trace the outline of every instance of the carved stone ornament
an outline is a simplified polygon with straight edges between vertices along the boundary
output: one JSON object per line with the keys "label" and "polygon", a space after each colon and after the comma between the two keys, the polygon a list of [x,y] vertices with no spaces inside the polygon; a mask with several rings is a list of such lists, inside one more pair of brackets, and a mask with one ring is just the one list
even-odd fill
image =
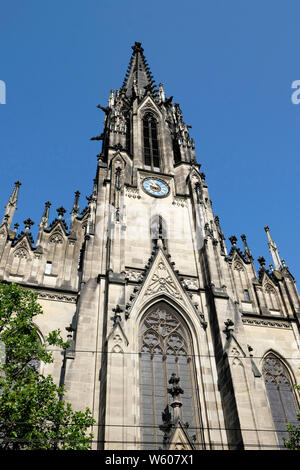
{"label": "carved stone ornament", "polygon": [[263,369],[263,374],[265,378],[266,383],[271,383],[276,385],[285,384],[291,386],[287,371],[281,361],[273,354],[269,354],[266,358],[264,362]]}
{"label": "carved stone ornament", "polygon": [[190,289],[195,290],[199,289],[199,284],[198,280],[194,279],[184,279],[183,284],[186,288]]}
{"label": "carved stone ornament", "polygon": [[179,207],[186,207],[186,199],[182,197],[178,196],[176,196],[173,201],[172,204]]}
{"label": "carved stone ornament", "polygon": [[156,294],[160,292],[166,292],[171,295],[178,299],[183,299],[179,292],[166,267],[163,262],[160,262],[156,271],[153,275],[150,282],[149,286],[145,292],[145,296]]}
{"label": "carved stone ornament", "polygon": [[26,248],[25,247],[21,247],[17,249],[14,253],[14,257],[16,257],[22,259],[27,259],[29,256],[29,254]]}
{"label": "carved stone ornament", "polygon": [[266,284],[264,287],[265,291],[269,293],[275,293],[275,291],[274,287],[270,284]]}
{"label": "carved stone ornament", "polygon": [[292,328],[290,324],[290,323],[284,321],[272,320],[267,320],[244,318],[243,317],[242,322],[245,324],[255,326],[278,328],[290,329]]}
{"label": "carved stone ornament", "polygon": [[235,261],[234,268],[235,270],[239,271],[243,271],[244,269],[242,264],[238,261],[236,263]]}
{"label": "carved stone ornament", "polygon": [[49,242],[55,244],[61,244],[63,243],[63,239],[60,232],[55,232],[50,238]]}
{"label": "carved stone ornament", "polygon": [[76,303],[77,296],[75,295],[58,294],[54,294],[46,292],[39,292],[38,294],[38,298],[55,301],[72,303]]}
{"label": "carved stone ornament", "polygon": [[136,199],[140,199],[141,197],[139,193],[138,189],[132,188],[126,188],[126,195],[127,197]]}
{"label": "carved stone ornament", "polygon": [[142,280],[143,278],[143,274],[139,271],[126,271],[126,279],[130,281],[134,281],[137,282]]}

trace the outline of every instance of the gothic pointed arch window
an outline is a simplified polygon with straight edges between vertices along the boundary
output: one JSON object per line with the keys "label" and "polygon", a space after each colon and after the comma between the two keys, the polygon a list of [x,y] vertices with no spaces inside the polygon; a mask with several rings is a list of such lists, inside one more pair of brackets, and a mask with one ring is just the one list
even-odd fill
{"label": "gothic pointed arch window", "polygon": [[297,418],[298,406],[296,399],[292,380],[287,368],[281,360],[273,353],[269,353],[264,359],[263,368],[263,374],[268,398],[279,445],[282,449],[284,446],[283,438],[288,438],[288,434],[286,430],[286,425],[288,422],[295,425],[298,424]]}
{"label": "gothic pointed arch window", "polygon": [[175,373],[180,379],[180,385],[184,392],[180,398],[182,403],[181,418],[183,423],[188,422],[192,434],[198,434],[195,428],[199,428],[199,420],[197,411],[200,407],[196,402],[194,379],[194,362],[191,350],[191,337],[183,320],[173,308],[165,302],[159,302],[148,310],[141,325],[140,336],[140,380],[141,402],[141,424],[143,445],[144,449],[157,449],[163,445],[164,432],[160,427],[162,423],[162,413],[172,400],[168,392],[170,376]]}
{"label": "gothic pointed arch window", "polygon": [[159,153],[158,130],[157,121],[153,113],[147,112],[144,116],[142,121],[143,123],[143,142],[144,160],[145,166],[153,170],[160,168],[160,157]]}

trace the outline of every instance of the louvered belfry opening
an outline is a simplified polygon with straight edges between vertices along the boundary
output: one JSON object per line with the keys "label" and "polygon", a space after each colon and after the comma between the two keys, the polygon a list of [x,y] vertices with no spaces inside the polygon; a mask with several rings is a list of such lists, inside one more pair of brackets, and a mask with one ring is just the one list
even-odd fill
{"label": "louvered belfry opening", "polygon": [[152,169],[160,169],[160,159],[159,150],[158,135],[157,122],[153,114],[147,113],[143,118],[143,127],[144,149],[144,162],[146,166]]}

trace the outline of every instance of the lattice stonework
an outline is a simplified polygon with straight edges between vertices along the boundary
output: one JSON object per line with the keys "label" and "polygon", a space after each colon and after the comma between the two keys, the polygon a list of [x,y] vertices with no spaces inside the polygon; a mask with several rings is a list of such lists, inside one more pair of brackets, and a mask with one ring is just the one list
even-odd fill
{"label": "lattice stonework", "polygon": [[286,431],[286,423],[291,423],[297,425],[297,405],[294,394],[293,386],[290,375],[287,369],[280,359],[273,354],[269,354],[264,360],[263,371],[268,398],[278,440],[280,446],[283,447],[284,443],[283,438],[288,438],[288,434]]}
{"label": "lattice stonework", "polygon": [[28,257],[28,251],[24,248],[23,247],[18,249],[14,252],[14,257],[23,259],[27,259]]}
{"label": "lattice stonework", "polygon": [[152,277],[148,287],[144,295],[146,296],[156,294],[160,292],[166,292],[172,296],[178,299],[182,299],[182,298],[166,267],[163,262],[160,262],[156,271]]}
{"label": "lattice stonework", "polygon": [[278,385],[282,383],[287,384],[291,387],[289,376],[287,371],[282,362],[277,358],[273,355],[268,355],[264,362],[263,371],[266,383],[270,383]]}
{"label": "lattice stonework", "polygon": [[181,409],[183,422],[187,422],[194,427],[198,422],[197,407],[194,402],[195,398],[194,390],[195,386],[193,381],[194,371],[194,361],[190,348],[191,340],[186,327],[176,312],[166,302],[161,302],[151,308],[147,314],[141,326],[140,369],[141,411],[143,445],[145,449],[160,448],[163,442],[164,432],[158,427],[162,425],[162,413],[171,399],[167,389],[171,375],[175,373],[180,379],[181,386],[184,391],[180,398],[183,405]]}
{"label": "lattice stonework", "polygon": [[155,353],[161,354],[187,355],[187,349],[182,328],[178,320],[169,312],[157,308],[147,316],[142,327],[143,337],[142,352],[148,352],[152,355]]}
{"label": "lattice stonework", "polygon": [[57,244],[61,244],[63,243],[63,239],[61,235],[59,234],[61,233],[54,233],[51,237],[50,239],[50,243]]}

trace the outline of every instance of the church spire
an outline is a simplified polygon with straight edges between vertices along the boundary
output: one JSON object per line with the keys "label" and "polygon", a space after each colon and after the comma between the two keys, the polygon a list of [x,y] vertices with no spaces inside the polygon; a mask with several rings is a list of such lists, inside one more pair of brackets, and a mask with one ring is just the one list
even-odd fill
{"label": "church spire", "polygon": [[17,202],[18,198],[19,188],[21,185],[21,183],[22,182],[18,181],[14,183],[15,187],[8,201],[2,223],[6,222],[8,227],[9,228],[10,228],[14,215],[15,211],[17,208]]}
{"label": "church spire", "polygon": [[282,267],[282,263],[279,256],[279,252],[277,247],[271,236],[268,225],[267,227],[266,225],[264,228],[266,232],[268,240],[269,249],[272,256],[275,267],[276,271],[277,270]]}
{"label": "church spire", "polygon": [[143,52],[144,50],[142,47],[140,42],[135,42],[134,46],[132,46],[133,51],[123,85],[122,87],[125,92],[127,97],[137,96],[142,98],[146,91],[148,91],[155,96],[157,95],[157,91],[155,87],[155,82],[151,73]]}

